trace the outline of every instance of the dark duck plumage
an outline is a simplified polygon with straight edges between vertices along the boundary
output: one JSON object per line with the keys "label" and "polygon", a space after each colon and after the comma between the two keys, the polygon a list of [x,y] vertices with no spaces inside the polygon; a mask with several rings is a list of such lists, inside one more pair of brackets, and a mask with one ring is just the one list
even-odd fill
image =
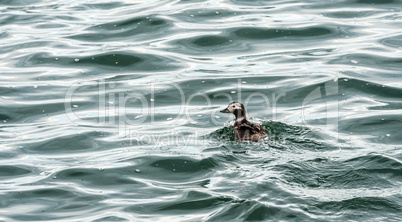
{"label": "dark duck plumage", "polygon": [[235,115],[236,120],[234,124],[234,132],[235,140],[243,140],[258,141],[267,137],[268,136],[266,132],[262,126],[258,124],[249,122],[246,118],[246,113],[244,105],[238,102],[231,102],[225,109],[220,111],[222,113],[231,113]]}

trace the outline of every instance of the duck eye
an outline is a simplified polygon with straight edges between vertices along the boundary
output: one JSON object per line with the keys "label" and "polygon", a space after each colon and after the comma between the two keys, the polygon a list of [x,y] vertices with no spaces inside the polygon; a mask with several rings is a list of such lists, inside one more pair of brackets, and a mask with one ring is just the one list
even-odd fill
{"label": "duck eye", "polygon": [[235,108],[235,105],[231,106],[234,108]]}

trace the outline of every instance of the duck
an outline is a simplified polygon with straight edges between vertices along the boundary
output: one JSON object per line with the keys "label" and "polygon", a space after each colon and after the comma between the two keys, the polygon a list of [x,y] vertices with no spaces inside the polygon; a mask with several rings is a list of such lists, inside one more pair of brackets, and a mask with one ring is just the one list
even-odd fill
{"label": "duck", "polygon": [[252,141],[256,142],[261,140],[267,138],[268,136],[265,130],[260,124],[249,122],[246,117],[246,113],[245,106],[239,102],[232,102],[224,109],[219,112],[224,113],[230,113],[234,114],[236,119],[234,125],[234,134],[235,138],[234,139],[238,141]]}

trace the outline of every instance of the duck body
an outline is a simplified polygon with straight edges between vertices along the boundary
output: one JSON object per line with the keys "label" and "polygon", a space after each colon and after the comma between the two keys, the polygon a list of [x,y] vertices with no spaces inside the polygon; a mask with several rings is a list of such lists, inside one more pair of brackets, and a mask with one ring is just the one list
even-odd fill
{"label": "duck body", "polygon": [[238,102],[233,102],[228,105],[228,107],[223,110],[219,112],[226,113],[231,113],[235,115],[236,120],[234,124],[234,139],[240,141],[244,140],[249,141],[258,141],[267,137],[268,136],[266,132],[262,126],[256,123],[252,123],[247,120],[246,117],[246,113],[244,105]]}
{"label": "duck body", "polygon": [[250,122],[246,120],[241,122],[240,123],[236,121],[234,125],[234,132],[235,140],[244,140],[257,141],[259,140],[267,137],[267,134],[262,126],[258,124]]}

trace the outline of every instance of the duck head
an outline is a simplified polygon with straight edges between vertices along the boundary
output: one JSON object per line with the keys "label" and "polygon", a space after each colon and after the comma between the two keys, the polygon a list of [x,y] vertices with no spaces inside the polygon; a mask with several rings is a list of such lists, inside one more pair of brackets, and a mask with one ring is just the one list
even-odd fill
{"label": "duck head", "polygon": [[246,113],[244,105],[238,102],[232,102],[224,109],[219,112],[224,113],[231,113],[235,115],[236,119],[243,118],[245,118],[246,114]]}

